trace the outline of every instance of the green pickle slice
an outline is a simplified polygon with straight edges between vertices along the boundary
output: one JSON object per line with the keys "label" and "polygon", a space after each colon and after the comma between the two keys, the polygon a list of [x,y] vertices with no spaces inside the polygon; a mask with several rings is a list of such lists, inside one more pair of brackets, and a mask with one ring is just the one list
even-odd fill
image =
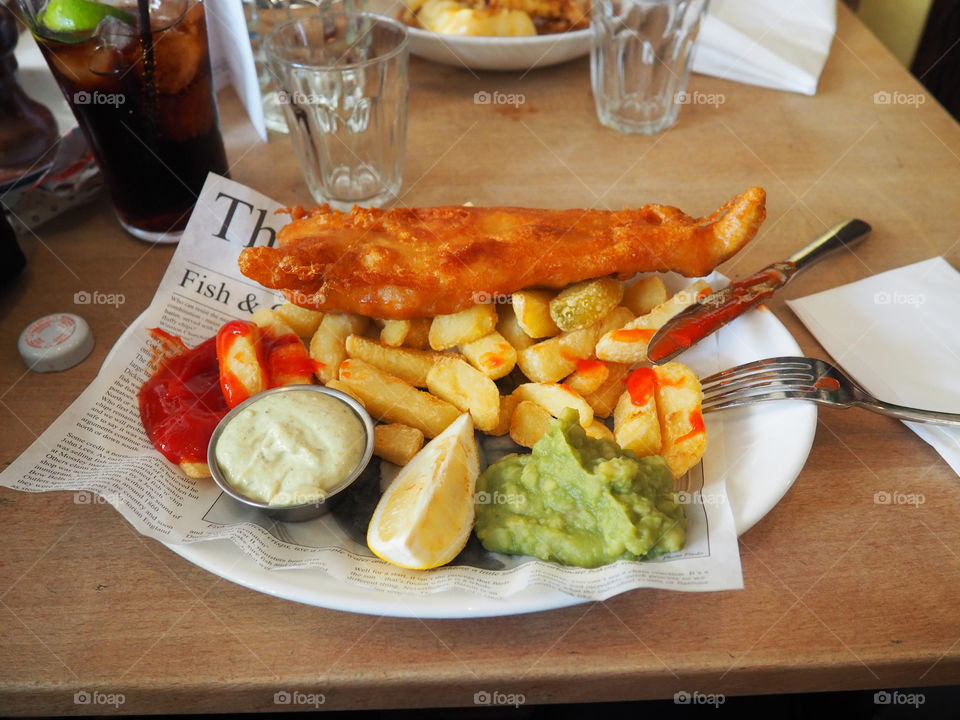
{"label": "green pickle slice", "polygon": [[59,32],[93,31],[101,21],[109,15],[128,23],[133,23],[134,17],[130,13],[110,5],[89,0],[50,0],[40,17],[42,24],[48,29]]}
{"label": "green pickle slice", "polygon": [[492,464],[477,480],[476,535],[486,550],[505,554],[528,555],[573,566],[594,567],[620,560],[648,559],[681,550],[685,544],[687,521],[683,506],[675,501],[672,473],[663,458],[656,456],[640,458],[609,440],[589,438],[579,424],[577,411],[568,408],[528,454],[511,454]]}

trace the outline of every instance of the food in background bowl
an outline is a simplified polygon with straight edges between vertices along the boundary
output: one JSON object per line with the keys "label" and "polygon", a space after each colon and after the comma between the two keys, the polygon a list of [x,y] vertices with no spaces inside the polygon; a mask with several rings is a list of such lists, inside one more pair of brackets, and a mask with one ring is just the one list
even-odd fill
{"label": "food in background bowl", "polygon": [[588,28],[591,8],[586,0],[406,0],[405,8],[399,16],[406,24],[441,34],[466,36],[522,37],[557,33]]}

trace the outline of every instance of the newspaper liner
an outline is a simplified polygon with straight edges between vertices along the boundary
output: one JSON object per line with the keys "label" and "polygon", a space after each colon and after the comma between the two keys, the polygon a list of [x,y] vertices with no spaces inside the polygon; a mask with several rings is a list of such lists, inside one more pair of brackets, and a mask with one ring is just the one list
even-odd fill
{"label": "newspaper liner", "polygon": [[[318,585],[326,574],[342,582],[374,589],[405,605],[415,604],[417,595],[456,590],[491,599],[502,599],[533,586],[549,587],[577,598],[599,600],[639,587],[693,591],[740,589],[743,585],[735,526],[724,483],[726,469],[722,423],[709,423],[710,442],[702,463],[685,478],[681,500],[687,503],[688,543],[682,552],[650,562],[622,561],[596,569],[570,568],[525,557],[507,556],[485,552],[474,537],[452,565],[429,571],[408,571],[388,564],[370,554],[363,539],[378,488],[378,477],[366,478],[367,504],[358,502],[308,523],[279,524],[223,495],[211,480],[190,480],[152,447],[141,425],[136,393],[148,376],[152,328],[157,327],[178,335],[191,347],[214,334],[224,321],[249,317],[258,307],[279,305],[285,299],[242,276],[236,261],[242,247],[272,243],[285,218],[274,214],[281,205],[238,183],[210,174],[191,219],[150,306],[131,325],[111,351],[97,377],[80,396],[0,477],[0,485],[27,492],[78,491],[78,503],[98,496],[112,505],[142,534],[170,545],[227,538],[264,569],[318,573]],[[701,374],[719,370],[717,343],[711,338],[688,355],[687,362]],[[517,448],[506,438],[482,438],[481,450],[488,462]],[[667,277],[674,291],[691,281]]]}

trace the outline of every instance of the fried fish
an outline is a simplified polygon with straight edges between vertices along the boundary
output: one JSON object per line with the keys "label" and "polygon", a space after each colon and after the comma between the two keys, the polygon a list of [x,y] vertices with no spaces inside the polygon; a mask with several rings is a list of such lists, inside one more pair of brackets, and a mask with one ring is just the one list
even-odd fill
{"label": "fried fish", "polygon": [[609,275],[627,278],[638,272],[672,271],[691,277],[706,275],[753,238],[765,216],[765,191],[756,187],[736,196],[708,217],[692,218],[673,206],[651,205],[619,211],[583,210],[547,210],[504,207],[453,207],[376,209],[354,207],[348,214],[323,205],[308,212],[298,207],[290,211],[294,220],[278,233],[278,247],[254,247],[243,250],[238,261],[242,272],[268,288],[279,289],[295,304],[312,309],[352,312],[372,317],[403,319],[452,313],[530,287],[561,288],[573,282]]}

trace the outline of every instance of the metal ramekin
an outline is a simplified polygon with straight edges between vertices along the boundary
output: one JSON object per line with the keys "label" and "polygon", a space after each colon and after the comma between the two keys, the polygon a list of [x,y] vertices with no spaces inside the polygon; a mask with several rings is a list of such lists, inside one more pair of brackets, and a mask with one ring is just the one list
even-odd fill
{"label": "metal ramekin", "polygon": [[[329,512],[331,504],[337,497],[351,486],[370,462],[373,453],[374,441],[373,421],[364,408],[353,398],[342,392],[319,385],[289,385],[269,389],[253,396],[231,409],[218,424],[212,434],[208,445],[207,460],[212,477],[223,492],[245,505],[259,510],[272,518],[286,522],[298,522],[313,519]],[[334,397],[349,407],[360,421],[365,433],[365,446],[363,455],[357,466],[321,500],[289,506],[273,506],[244,496],[225,479],[216,458],[216,446],[224,428],[244,409],[271,394],[304,391],[321,393]]]}

